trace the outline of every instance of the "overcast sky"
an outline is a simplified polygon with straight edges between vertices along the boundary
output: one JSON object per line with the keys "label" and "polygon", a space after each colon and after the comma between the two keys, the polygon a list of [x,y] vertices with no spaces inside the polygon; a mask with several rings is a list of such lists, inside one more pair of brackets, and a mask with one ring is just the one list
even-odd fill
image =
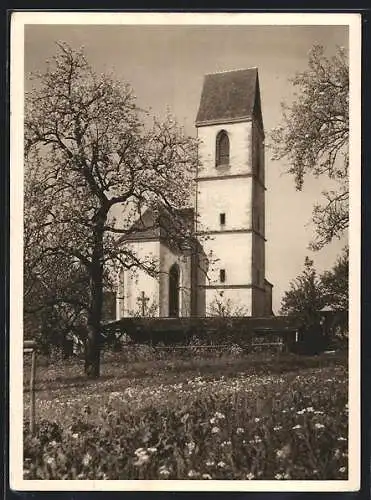
{"label": "overcast sky", "polygon": [[[307,67],[308,52],[315,43],[324,45],[328,55],[334,54],[337,45],[348,48],[348,28],[344,26],[142,26],[28,25],[25,32],[25,71],[43,70],[45,61],[55,53],[55,41],[62,40],[77,48],[83,45],[89,62],[97,72],[113,71],[117,78],[132,85],[140,106],[152,109],[154,114],[163,116],[168,108],[192,136],[196,134],[194,123],[199,103],[204,74],[212,72],[257,66],[259,73],[263,117],[266,136],[281,120],[280,101],[293,99],[292,89],[287,80],[297,71],[303,70]],[[271,161],[269,151],[266,151],[266,278],[273,283],[273,311],[278,312],[283,292],[288,289],[290,281],[302,271],[306,254],[312,256],[319,271],[331,267],[346,242],[344,238],[329,245],[320,252],[313,253],[308,250],[308,244],[313,234],[313,228],[310,223],[313,204],[320,200],[322,190],[326,188],[326,180],[306,179],[303,192],[296,192],[293,178],[284,174],[286,164]]]}

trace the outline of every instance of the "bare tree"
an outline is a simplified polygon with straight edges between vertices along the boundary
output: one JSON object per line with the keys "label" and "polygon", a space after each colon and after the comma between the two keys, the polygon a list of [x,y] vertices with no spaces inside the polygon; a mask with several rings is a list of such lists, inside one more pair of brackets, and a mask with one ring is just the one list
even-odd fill
{"label": "bare tree", "polygon": [[271,134],[273,154],[273,160],[286,159],[289,165],[288,172],[294,176],[297,191],[302,189],[305,175],[312,173],[315,177],[326,176],[333,181],[336,187],[323,192],[324,203],[314,205],[313,218],[317,234],[311,244],[312,249],[320,249],[335,237],[340,237],[348,227],[349,218],[348,211],[349,192],[348,183],[348,173],[349,159],[348,155],[349,135],[349,75],[347,55],[343,48],[338,49],[336,55],[330,58],[325,57],[323,46],[314,46],[310,52],[308,69],[296,75],[291,81],[294,87],[299,88],[294,101],[290,106],[282,102],[283,122]]}
{"label": "bare tree", "polygon": [[[173,219],[179,235],[188,236],[189,228],[180,231],[181,217],[177,218],[180,207],[187,203],[196,162],[197,142],[186,135],[170,116],[163,123],[156,120],[147,129],[144,123],[149,121],[148,115],[138,108],[131,86],[117,81],[110,75],[97,75],[89,65],[82,51],[75,51],[63,43],[58,43],[58,51],[44,73],[36,74],[37,84],[26,96],[25,117],[25,185],[31,177],[38,195],[30,198],[30,203],[26,208],[26,226],[28,222],[27,214],[33,211],[42,215],[32,217],[31,232],[37,228],[38,242],[31,239],[30,246],[39,245],[38,258],[42,259],[49,255],[61,255],[70,262],[76,262],[84,268],[88,277],[87,336],[85,355],[85,372],[90,377],[98,377],[100,373],[100,337],[104,280],[110,269],[120,266],[127,268],[139,267],[152,274],[156,274],[156,265],[151,258],[139,258],[131,247],[118,239],[149,228],[133,221],[140,221],[145,208],[163,206]],[[153,225],[159,224],[159,218],[153,218]]]}

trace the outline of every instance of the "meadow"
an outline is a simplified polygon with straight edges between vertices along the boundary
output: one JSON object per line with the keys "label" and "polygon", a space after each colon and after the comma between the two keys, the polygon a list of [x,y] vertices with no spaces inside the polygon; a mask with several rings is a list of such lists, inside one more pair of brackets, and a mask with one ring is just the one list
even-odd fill
{"label": "meadow", "polygon": [[29,366],[26,359],[24,371],[24,479],[221,479],[257,480],[316,479],[321,480],[348,479],[348,390],[347,357],[345,353],[308,357],[289,354],[245,354],[232,351],[222,353],[190,351],[159,352],[148,347],[116,353],[105,352],[102,357],[101,378],[95,381],[86,380],[83,375],[83,362],[79,360],[39,360],[36,384],[36,408],[37,424],[35,436],[30,436],[27,419],[29,404],[28,384]]}

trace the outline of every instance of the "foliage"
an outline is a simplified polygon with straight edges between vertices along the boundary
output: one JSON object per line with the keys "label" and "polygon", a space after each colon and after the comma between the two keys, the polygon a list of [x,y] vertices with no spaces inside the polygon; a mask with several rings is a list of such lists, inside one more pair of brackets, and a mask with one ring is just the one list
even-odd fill
{"label": "foliage", "polygon": [[209,315],[211,316],[224,318],[227,317],[233,317],[248,316],[248,312],[246,308],[242,306],[235,305],[231,299],[224,297],[224,292],[220,290],[214,298],[209,307]]}
{"label": "foliage", "polygon": [[326,176],[334,182],[334,189],[322,192],[326,202],[314,206],[313,219],[316,230],[316,236],[312,244],[313,249],[319,249],[336,237],[340,237],[347,228],[349,221],[348,207],[349,195],[348,180],[349,112],[349,82],[347,53],[343,48],[339,48],[335,56],[329,58],[324,55],[324,48],[318,45],[313,47],[309,54],[308,69],[296,75],[291,82],[299,91],[294,102],[290,105],[282,103],[283,123],[272,132],[273,159],[286,159],[289,164],[288,172],[294,176],[297,190],[302,190],[305,176],[310,173],[317,177]]}
{"label": "foliage", "polygon": [[312,259],[305,257],[304,271],[291,283],[290,288],[283,296],[281,306],[281,314],[295,316],[305,328],[310,328],[319,323],[319,311],[325,306],[325,300],[321,280],[314,267]]}
{"label": "foliage", "polygon": [[324,272],[321,276],[321,280],[324,291],[326,303],[332,310],[339,310],[346,311],[349,307],[349,248],[345,247],[342,253],[338,258],[335,264],[331,270]]}
{"label": "foliage", "polygon": [[74,391],[75,381],[65,396],[59,395],[60,388],[52,394],[50,381],[46,390],[51,403],[48,407],[39,402],[39,413],[44,413],[33,438],[28,434],[26,421],[24,436],[24,478],[29,479],[245,479],[346,479],[348,467],[347,450],[347,383],[346,370],[342,367],[325,367],[321,369],[298,369],[294,372],[273,376],[270,371],[274,365],[271,359],[264,361],[261,357],[256,366],[262,368],[262,374],[258,376],[252,371],[235,373],[225,377],[226,371],[205,372],[204,376],[184,375],[175,364],[172,382],[160,374],[159,379],[148,374],[146,379],[133,385],[132,374],[124,386],[121,381],[84,382],[85,390]]}
{"label": "foliage", "polygon": [[[172,220],[172,228],[166,228],[172,241],[179,243],[189,236],[189,228],[183,226],[179,211],[189,199],[190,183],[196,164],[196,141],[184,135],[183,131],[170,116],[162,123],[155,119],[152,126],[145,127],[148,116],[138,107],[131,86],[116,81],[109,75],[98,75],[91,69],[82,51],[73,50],[65,44],[58,42],[58,52],[44,73],[34,74],[38,84],[26,95],[25,110],[25,183],[33,182],[31,193],[25,200],[27,233],[37,235],[26,247],[26,254],[36,255],[37,272],[53,277],[53,258],[62,258],[64,270],[76,263],[84,270],[88,281],[86,315],[87,336],[85,366],[87,374],[92,377],[100,376],[99,358],[103,295],[104,286],[109,286],[119,267],[130,269],[141,268],[153,275],[157,273],[157,262],[151,256],[139,257],[133,247],[125,243],[127,237],[149,229],[141,223],[144,210],[150,208],[157,214],[150,227],[156,229],[161,222],[159,207],[165,207]],[[32,276],[34,263],[30,267]]]}

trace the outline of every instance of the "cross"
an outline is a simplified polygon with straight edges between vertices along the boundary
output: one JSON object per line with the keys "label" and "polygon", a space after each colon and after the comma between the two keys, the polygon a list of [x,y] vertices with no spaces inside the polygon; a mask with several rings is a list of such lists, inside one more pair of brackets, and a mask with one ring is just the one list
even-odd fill
{"label": "cross", "polygon": [[143,290],[140,297],[138,297],[137,301],[141,303],[142,315],[143,316],[145,316],[146,302],[149,301],[149,298],[145,296],[145,292]]}

